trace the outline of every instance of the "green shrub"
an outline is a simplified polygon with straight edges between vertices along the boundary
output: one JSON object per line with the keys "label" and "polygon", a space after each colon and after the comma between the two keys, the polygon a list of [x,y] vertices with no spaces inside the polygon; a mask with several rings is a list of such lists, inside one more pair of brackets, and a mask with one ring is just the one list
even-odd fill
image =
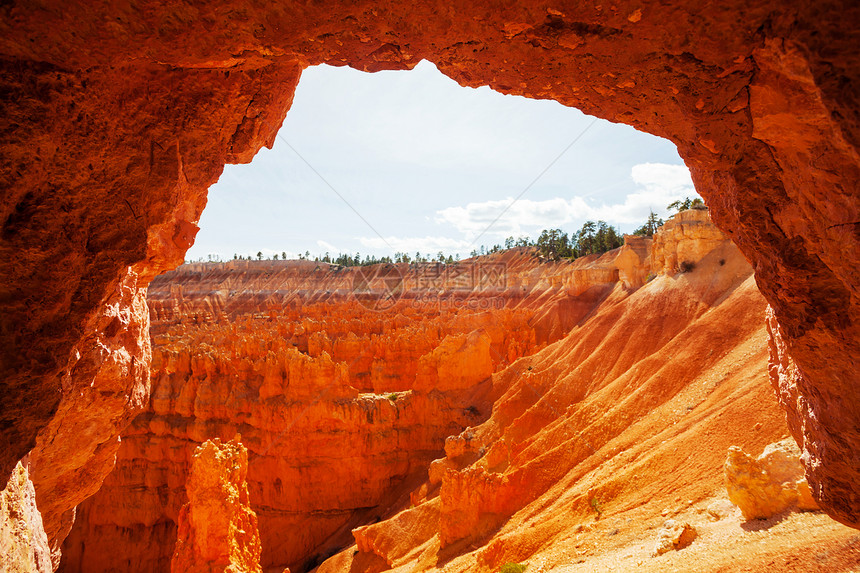
{"label": "green shrub", "polygon": [[527,567],[525,564],[510,562],[504,564],[501,568],[500,573],[523,573]]}
{"label": "green shrub", "polygon": [[680,263],[679,268],[681,273],[688,273],[692,271],[695,267],[695,263],[694,263],[690,261],[684,261]]}
{"label": "green shrub", "polygon": [[601,516],[603,512],[601,508],[599,500],[595,497],[593,497],[590,502],[591,507],[597,514],[597,515],[598,520]]}
{"label": "green shrub", "polygon": [[397,393],[391,393],[386,397],[391,401],[396,401],[398,398],[399,397]]}

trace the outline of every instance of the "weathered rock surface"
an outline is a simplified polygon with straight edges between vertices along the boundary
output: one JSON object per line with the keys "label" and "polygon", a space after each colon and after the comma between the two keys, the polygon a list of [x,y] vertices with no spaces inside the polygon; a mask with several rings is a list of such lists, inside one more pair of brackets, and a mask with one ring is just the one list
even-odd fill
{"label": "weathered rock surface", "polygon": [[725,235],[711,223],[707,209],[689,209],[676,214],[671,218],[654,234],[651,246],[651,266],[654,273],[672,274],[681,271],[690,270],[709,253],[725,242]]}
{"label": "weathered rock surface", "polygon": [[[857,376],[860,347],[860,155],[860,128],[858,40],[860,9],[855,2],[755,2],[643,4],[629,0],[605,4],[545,3],[529,0],[499,6],[476,2],[381,3],[252,5],[236,0],[215,4],[152,3],[144,11],[133,4],[53,1],[34,7],[20,1],[4,4],[0,26],[3,97],[0,217],[0,336],[3,407],[0,413],[0,469],[5,476],[32,447],[71,390],[63,384],[66,366],[84,340],[96,334],[95,320],[130,267],[141,277],[141,288],[160,270],[174,266],[192,241],[206,193],[226,162],[248,162],[262,145],[272,145],[303,67],[324,62],[367,70],[408,69],[424,58],[464,86],[488,85],[501,92],[548,99],[673,140],[720,227],[729,233],[755,267],[759,288],[773,309],[773,334],[779,367],[771,371],[794,436],[801,444],[812,490],[828,513],[847,524],[860,525],[860,404]],[[70,443],[68,457],[80,459],[79,447],[94,451],[105,434],[98,431],[90,444]],[[126,394],[134,394],[135,382],[127,379]],[[103,408],[92,403],[93,418]]]}
{"label": "weathered rock surface", "polygon": [[44,524],[52,550],[54,565],[58,565],[61,545],[73,524],[75,507],[98,490],[105,475],[112,470],[119,445],[119,435],[133,417],[143,409],[148,399],[151,354],[148,311],[145,301],[146,289],[141,287],[141,278],[133,270],[129,269],[95,319],[91,333],[75,349],[66,367],[62,381],[64,392],[57,411],[51,421],[41,432],[31,453],[31,474]]}
{"label": "weathered rock surface", "polygon": [[202,443],[193,454],[190,471],[185,486],[189,501],[181,509],[178,520],[178,535],[170,569],[176,573],[263,573],[260,564],[260,543],[256,516],[250,506],[247,484],[248,452],[238,438],[225,443],[216,438]]}
{"label": "weathered rock surface", "polygon": [[619,270],[619,277],[628,288],[638,288],[644,285],[652,271],[652,266],[650,258],[650,250],[653,239],[644,236],[624,235],[624,245],[616,258],[615,263]]}
{"label": "weathered rock surface", "polygon": [[766,446],[762,454],[755,458],[736,446],[729,448],[725,466],[725,481],[729,499],[739,507],[745,519],[766,519],[792,508],[803,510],[818,509],[818,505],[812,497],[804,473],[804,469],[800,462],[800,451],[792,437]]}
{"label": "weathered rock surface", "polygon": [[737,511],[737,506],[725,499],[718,499],[709,504],[706,509],[707,516],[710,521],[718,521],[729,517],[732,513]]}
{"label": "weathered rock surface", "polygon": [[439,511],[440,502],[438,498],[399,513],[390,519],[380,523],[361,526],[352,531],[358,551],[368,554],[373,554],[383,559],[389,569],[408,562],[410,554],[414,554],[421,546],[436,535],[438,531]]}
{"label": "weathered rock surface", "polygon": [[[683,238],[673,250],[699,252],[694,271],[684,274],[662,274],[634,293],[618,292],[602,304],[596,314],[560,342],[529,359],[514,364],[493,381],[510,384],[495,405],[491,419],[471,432],[470,447],[485,452],[475,463],[468,459],[466,467],[445,469],[441,486],[440,544],[443,548],[467,540],[480,539],[521,509],[567,479],[575,481],[585,507],[595,498],[605,506],[598,493],[581,491],[589,480],[577,481],[571,477],[587,475],[604,455],[631,447],[629,440],[640,431],[637,426],[666,407],[696,379],[709,379],[720,358],[764,329],[755,317],[763,311],[757,294],[745,280],[750,274],[749,265],[725,237],[716,245],[706,238],[707,248],[698,249],[701,234],[683,230],[687,223],[682,221],[675,227]],[[746,365],[753,380],[764,373],[762,362]],[[718,316],[748,316],[746,324],[735,319],[722,323]],[[706,358],[689,354],[699,348],[710,348]],[[661,259],[652,247],[651,261]],[[689,225],[697,227],[708,224],[696,220]],[[763,359],[764,347],[755,349]],[[643,442],[653,437],[639,434]],[[709,233],[719,234],[711,224]],[[661,424],[652,431],[664,431]],[[613,489],[604,485],[599,490]]]}
{"label": "weathered rock surface", "polygon": [[[723,452],[739,437],[762,448],[785,432],[785,421],[767,381],[767,333],[760,319],[767,306],[755,286],[749,264],[726,238],[708,250],[691,243],[702,239],[676,223],[681,239],[675,251],[698,253],[695,268],[687,273],[660,274],[636,291],[626,288],[623,282],[561,340],[510,364],[491,379],[498,395],[490,419],[445,441],[445,457],[431,462],[425,483],[415,488],[392,518],[353,530],[356,545],[324,562],[318,571],[371,570],[374,563],[403,570],[429,570],[442,561],[457,571],[497,570],[506,562],[528,562],[532,556],[568,539],[582,540],[594,526],[607,523],[626,534],[630,521],[617,514],[648,521],[684,500],[708,499],[723,491]],[[676,540],[687,542],[692,534],[682,527],[666,538],[674,549]],[[570,562],[570,553],[557,560],[560,567]],[[428,519],[439,525],[435,531],[427,527]],[[595,522],[595,507],[603,513]]]}
{"label": "weathered rock surface", "polygon": [[35,492],[26,466],[19,462],[16,466],[4,489],[0,493],[0,569],[5,573],[49,573],[53,570],[47,536],[44,530],[40,513],[37,507]]}
{"label": "weathered rock surface", "polygon": [[669,551],[682,549],[688,546],[697,538],[698,534],[695,528],[688,523],[675,521],[670,519],[665,522],[658,533],[658,535],[653,552],[653,556],[659,556]]}
{"label": "weathered rock surface", "polygon": [[[307,568],[316,557],[340,548],[338,534],[380,516],[380,507],[408,477],[426,472],[427,464],[441,453],[447,437],[487,418],[493,400],[492,375],[557,338],[594,309],[620,285],[613,262],[620,250],[587,260],[541,264],[531,251],[516,250],[453,266],[393,266],[385,272],[403,273],[403,285],[396,305],[381,313],[369,309],[368,288],[355,297],[355,282],[374,269],[345,269],[309,262],[244,262],[186,265],[153,281],[149,290],[153,342],[152,395],[148,409],[137,417],[122,437],[115,468],[96,495],[80,505],[76,525],[64,548],[63,571],[110,570],[163,571],[172,553],[179,511],[186,499],[184,487],[195,447],[213,436],[228,439],[238,431],[249,451],[248,485],[251,505],[259,519],[263,567]],[[500,272],[492,284],[449,284],[476,275],[481,265],[495,265]],[[583,291],[581,298],[568,296],[573,287]]]}

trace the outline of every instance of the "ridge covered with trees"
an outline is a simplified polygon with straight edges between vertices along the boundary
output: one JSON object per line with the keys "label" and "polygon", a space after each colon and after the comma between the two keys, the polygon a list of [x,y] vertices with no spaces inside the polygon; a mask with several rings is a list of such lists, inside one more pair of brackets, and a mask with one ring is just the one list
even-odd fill
{"label": "ridge covered with trees", "polygon": [[[471,257],[500,252],[515,248],[534,248],[539,256],[546,260],[555,261],[563,259],[574,259],[585,256],[604,253],[624,245],[623,234],[616,228],[601,220],[596,222],[588,220],[584,223],[581,228],[569,234],[561,229],[543,229],[535,241],[527,236],[505,238],[504,244],[496,244],[488,248],[484,245],[471,251]],[[341,253],[333,257],[328,252],[311,258],[310,251],[298,255],[298,260],[307,260],[338,265],[346,267],[401,263],[432,263],[453,264],[460,261],[460,255],[447,255],[440,250],[435,256],[429,253],[416,252],[414,256],[404,252],[396,252],[393,257],[389,256],[378,257],[366,254],[363,259],[358,251],[354,254]],[[645,223],[633,231],[633,235],[651,237],[664,222],[657,214],[651,211]],[[674,201],[667,206],[668,210],[678,213],[688,209],[707,209],[702,199],[688,197],[683,200]],[[258,250],[256,257],[234,254],[233,260],[289,260],[286,252],[268,257]],[[207,262],[223,262],[218,258],[210,255]],[[205,262],[202,258],[198,262]]]}

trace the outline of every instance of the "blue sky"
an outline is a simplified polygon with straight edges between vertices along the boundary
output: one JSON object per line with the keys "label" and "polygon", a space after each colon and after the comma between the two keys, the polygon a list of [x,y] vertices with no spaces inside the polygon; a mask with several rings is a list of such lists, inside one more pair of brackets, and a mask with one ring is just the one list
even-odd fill
{"label": "blue sky", "polygon": [[226,260],[234,255],[279,254],[356,252],[381,256],[397,251],[467,255],[475,247],[500,243],[508,236],[536,235],[544,228],[576,229],[587,219],[603,219],[628,233],[646,219],[650,208],[662,216],[671,200],[696,195],[688,173],[673,144],[627,126],[594,119],[559,103],[498,94],[487,88],[463,88],[439,72],[431,63],[421,62],[414,70],[370,74],[347,68],[317,66],[304,71],[291,108],[272,150],[263,149],[249,165],[228,165],[217,184],[211,188],[195,245],[185,255],[189,261],[214,255]]}

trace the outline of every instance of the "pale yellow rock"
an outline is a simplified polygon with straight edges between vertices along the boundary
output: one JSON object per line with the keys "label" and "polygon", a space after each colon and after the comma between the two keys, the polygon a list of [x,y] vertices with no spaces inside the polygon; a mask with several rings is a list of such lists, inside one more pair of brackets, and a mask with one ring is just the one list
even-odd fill
{"label": "pale yellow rock", "polygon": [[813,496],[807,480],[805,477],[796,482],[798,495],[797,509],[807,511],[819,509],[819,506]]}
{"label": "pale yellow rock", "polygon": [[695,528],[688,523],[680,522],[671,519],[666,521],[659,532],[653,553],[655,557],[672,550],[682,549],[688,546],[697,538],[698,534]]}
{"label": "pale yellow rock", "polygon": [[728,500],[721,499],[713,502],[706,508],[708,519],[712,521],[718,521],[731,515],[736,510],[736,506]]}
{"label": "pale yellow rock", "polygon": [[36,505],[34,488],[26,466],[19,461],[5,487],[0,494],[0,571],[7,573],[48,573],[52,571],[51,556],[47,536],[44,530],[41,515]]}
{"label": "pale yellow rock", "polygon": [[652,270],[655,274],[673,274],[679,271],[684,263],[695,265],[716,248],[727,241],[728,237],[719,230],[711,221],[708,210],[703,209],[690,209],[678,213],[670,219],[654,234],[651,249],[650,261]]}
{"label": "pale yellow rock", "polygon": [[624,235],[624,244],[615,260],[615,264],[619,272],[619,278],[626,288],[638,288],[646,284],[651,268],[649,262],[652,239],[647,237],[632,235]]}
{"label": "pale yellow rock", "polygon": [[804,510],[818,509],[818,505],[812,497],[800,460],[800,451],[793,439],[789,438],[767,446],[761,455],[755,458],[735,446],[730,447],[725,465],[725,481],[729,499],[739,507],[745,519],[765,519],[792,508]]}

